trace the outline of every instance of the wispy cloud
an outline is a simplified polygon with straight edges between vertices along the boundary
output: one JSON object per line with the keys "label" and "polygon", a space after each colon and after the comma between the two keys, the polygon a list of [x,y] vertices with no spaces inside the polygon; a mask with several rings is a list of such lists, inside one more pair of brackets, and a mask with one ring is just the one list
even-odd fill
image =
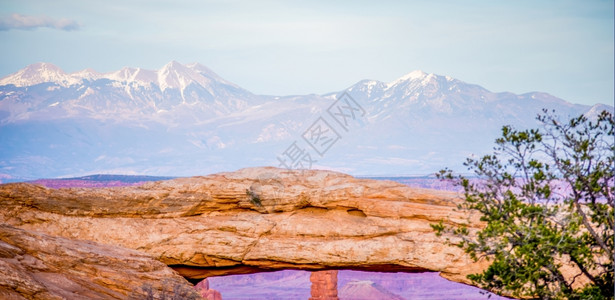
{"label": "wispy cloud", "polygon": [[4,16],[0,17],[0,31],[5,31],[13,29],[32,30],[37,28],[44,27],[68,31],[77,30],[80,26],[76,21],[64,18],[60,19],[56,19],[46,16],[29,16],[15,13],[8,16]]}

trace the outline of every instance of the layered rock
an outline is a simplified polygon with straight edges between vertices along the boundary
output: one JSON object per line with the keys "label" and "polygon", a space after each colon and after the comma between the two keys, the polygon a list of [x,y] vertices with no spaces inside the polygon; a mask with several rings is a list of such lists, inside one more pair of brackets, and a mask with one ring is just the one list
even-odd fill
{"label": "layered rock", "polygon": [[359,179],[335,172],[310,170],[301,172],[274,168],[250,168],[234,172],[148,183],[138,187],[51,189],[29,184],[9,184],[0,186],[0,222],[27,229],[70,238],[84,239],[144,251],[173,268],[187,278],[200,279],[212,276],[291,268],[311,270],[336,269],[350,269],[384,271],[440,271],[442,276],[455,281],[468,282],[466,275],[479,271],[485,266],[484,262],[475,263],[457,247],[447,245],[444,238],[435,236],[430,225],[444,219],[454,225],[470,223],[470,229],[480,226],[477,218],[456,211],[457,193],[412,188],[390,181]]}
{"label": "layered rock", "polygon": [[310,275],[311,289],[311,296],[308,300],[338,300],[337,285],[337,270],[328,270],[324,271],[318,271],[314,272]]}
{"label": "layered rock", "polygon": [[87,241],[68,239],[20,229],[4,224],[0,224],[0,299],[147,299],[157,299],[175,294],[184,296],[184,299],[199,299],[198,294],[193,290],[192,285],[161,262],[155,260],[149,255],[134,250]]}

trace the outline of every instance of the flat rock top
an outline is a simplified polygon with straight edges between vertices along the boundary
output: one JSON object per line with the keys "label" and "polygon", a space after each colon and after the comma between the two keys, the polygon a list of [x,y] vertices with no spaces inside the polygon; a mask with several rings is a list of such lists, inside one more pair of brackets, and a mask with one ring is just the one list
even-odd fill
{"label": "flat rock top", "polygon": [[26,206],[43,211],[65,215],[103,217],[131,217],[150,218],[183,217],[201,214],[205,212],[248,209],[264,213],[284,212],[297,210],[307,207],[358,209],[367,215],[386,217],[404,217],[403,205],[445,206],[452,207],[458,195],[452,192],[413,188],[392,181],[361,179],[337,172],[316,170],[295,171],[270,167],[262,168],[248,168],[233,172],[146,183],[140,186],[103,188],[74,188],[52,189],[26,183],[17,183],[0,185],[0,199],[5,206],[21,207]]}

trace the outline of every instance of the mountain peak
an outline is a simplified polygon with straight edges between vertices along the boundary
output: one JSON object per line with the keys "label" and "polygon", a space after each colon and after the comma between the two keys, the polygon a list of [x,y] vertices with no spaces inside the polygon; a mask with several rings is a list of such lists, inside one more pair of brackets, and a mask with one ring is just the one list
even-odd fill
{"label": "mountain peak", "polygon": [[415,70],[409,73],[408,73],[394,81],[402,81],[411,80],[422,79],[428,76],[429,74],[421,70]]}
{"label": "mountain peak", "polygon": [[26,86],[38,84],[46,82],[56,82],[62,85],[70,85],[75,81],[59,67],[50,63],[41,62],[29,65],[23,69],[15,73],[5,77],[0,80],[0,85],[5,85],[12,84],[16,86]]}
{"label": "mountain peak", "polygon": [[196,82],[205,87],[208,83],[203,76],[199,74],[192,69],[178,62],[173,60],[161,68],[157,73],[158,84],[163,91],[168,88],[178,88],[181,90],[185,89],[187,86],[193,82]]}
{"label": "mountain peak", "polygon": [[23,71],[48,71],[60,73],[65,74],[65,72],[59,67],[51,63],[43,62],[39,62],[30,65],[23,69]]}
{"label": "mountain peak", "polygon": [[81,84],[85,81],[94,81],[100,79],[108,79],[126,87],[128,92],[131,87],[141,86],[143,87],[158,86],[162,92],[168,89],[180,89],[183,98],[183,92],[188,86],[195,84],[204,88],[212,95],[219,93],[213,86],[220,84],[232,90],[241,91],[247,95],[251,94],[240,87],[222,78],[205,66],[197,63],[185,65],[173,59],[158,70],[151,70],[139,68],[125,67],[119,70],[105,73],[100,73],[92,69],[86,69],[68,74],[58,67],[50,63],[36,63],[0,79],[0,86],[13,85],[20,87],[32,86],[43,83],[52,83],[64,87],[68,87],[75,84]]}
{"label": "mountain peak", "polygon": [[173,60],[168,63],[164,65],[161,69],[162,70],[170,70],[183,69],[187,68],[184,65],[174,60]]}
{"label": "mountain peak", "polygon": [[411,81],[422,81],[430,79],[437,76],[433,74],[429,74],[421,70],[416,70],[402,76],[395,80],[389,83],[388,84],[389,87],[394,86],[400,83]]}
{"label": "mountain peak", "polygon": [[138,68],[125,67],[115,72],[105,74],[101,77],[121,82],[125,82],[127,83],[131,82],[146,83],[144,84],[154,83],[156,79],[155,71]]}
{"label": "mountain peak", "polygon": [[103,75],[102,74],[90,68],[86,68],[86,69],[80,71],[74,72],[70,74],[71,76],[81,78],[90,80],[94,80],[99,78]]}

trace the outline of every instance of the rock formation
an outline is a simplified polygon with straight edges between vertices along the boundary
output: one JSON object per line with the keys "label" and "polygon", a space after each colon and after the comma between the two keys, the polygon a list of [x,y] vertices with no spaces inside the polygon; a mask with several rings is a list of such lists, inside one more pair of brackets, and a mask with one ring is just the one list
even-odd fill
{"label": "rock formation", "polygon": [[213,289],[210,289],[208,279],[206,278],[201,281],[195,285],[195,288],[199,293],[203,299],[210,300],[222,300],[222,296],[221,296],[220,292],[217,291]]}
{"label": "rock formation", "polygon": [[300,172],[274,168],[250,168],[234,172],[148,183],[137,187],[51,189],[24,183],[0,185],[0,223],[72,239],[88,240],[143,251],[178,271],[182,276],[195,280],[218,275],[248,273],[265,270],[290,269],[320,270],[327,269],[349,269],[383,271],[439,271],[444,278],[467,283],[466,275],[479,271],[485,266],[484,262],[475,263],[457,247],[447,245],[444,238],[435,236],[430,225],[444,218],[454,225],[469,223],[471,229],[481,225],[476,217],[455,211],[457,193],[412,188],[390,181],[359,179],[335,172],[310,170]]}
{"label": "rock formation", "polygon": [[338,300],[337,281],[337,270],[328,270],[324,271],[318,271],[314,272],[310,275],[311,289],[311,296],[308,300]]}
{"label": "rock formation", "polygon": [[4,224],[0,224],[0,299],[144,299],[149,295],[157,299],[164,295],[180,294],[185,296],[185,299],[198,299],[198,294],[193,290],[192,285],[165,265],[146,254],[134,250],[107,245],[103,245],[93,242],[55,237],[12,227]]}

